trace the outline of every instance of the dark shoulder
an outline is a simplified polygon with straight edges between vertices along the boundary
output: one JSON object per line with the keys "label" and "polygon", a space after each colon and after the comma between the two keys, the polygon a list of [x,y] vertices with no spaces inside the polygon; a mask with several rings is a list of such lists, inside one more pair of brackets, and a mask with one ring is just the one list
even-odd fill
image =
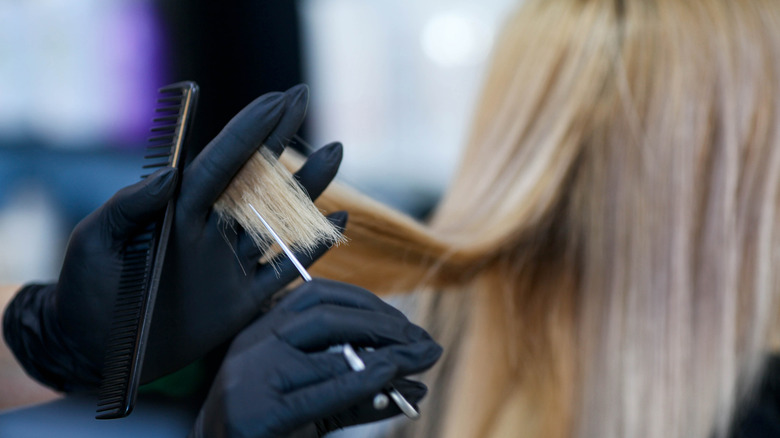
{"label": "dark shoulder", "polygon": [[780,355],[771,355],[768,359],[760,382],[753,392],[737,411],[730,436],[732,438],[749,438],[780,437]]}

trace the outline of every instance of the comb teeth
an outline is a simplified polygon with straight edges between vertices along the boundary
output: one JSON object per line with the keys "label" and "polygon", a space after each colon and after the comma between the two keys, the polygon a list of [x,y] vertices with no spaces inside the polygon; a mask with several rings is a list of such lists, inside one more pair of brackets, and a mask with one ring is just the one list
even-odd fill
{"label": "comb teeth", "polygon": [[127,364],[137,351],[139,326],[142,320],[141,315],[143,309],[145,292],[150,272],[148,268],[152,260],[152,233],[146,232],[136,236],[126,244],[123,265],[117,297],[112,318],[112,323],[102,375],[101,387],[98,396],[97,418],[116,418],[128,415],[133,407],[127,391],[131,369]]}
{"label": "comb teeth", "polygon": [[[174,203],[170,200],[163,221],[152,224],[125,243],[122,268],[105,357],[99,394],[96,419],[108,419],[125,417],[132,412],[139,384],[148,333],[168,237],[173,219]],[[161,88],[153,126],[143,169],[152,169],[169,166],[179,169],[183,156],[183,142],[192,121],[199,87],[193,82],[181,82]]]}
{"label": "comb teeth", "polygon": [[149,160],[142,169],[153,169],[170,166],[174,150],[177,146],[177,139],[181,139],[182,119],[185,115],[185,111],[187,103],[187,94],[190,90],[175,86],[167,86],[158,90],[162,94],[157,100],[158,106],[154,111],[160,115],[152,120],[156,123],[149,129],[153,135],[148,138],[149,144],[146,149],[150,152],[144,158]]}

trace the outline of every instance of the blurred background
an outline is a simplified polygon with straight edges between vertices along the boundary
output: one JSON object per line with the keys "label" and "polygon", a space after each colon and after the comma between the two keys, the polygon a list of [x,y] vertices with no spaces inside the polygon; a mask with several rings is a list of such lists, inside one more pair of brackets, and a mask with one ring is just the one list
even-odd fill
{"label": "blurred background", "polygon": [[455,166],[459,149],[468,131],[471,112],[495,33],[515,0],[485,0],[477,3],[461,0],[243,0],[228,2],[154,0],[44,0],[32,2],[0,0],[0,285],[56,279],[68,235],[75,224],[122,187],[138,180],[157,87],[184,79],[198,81],[202,92],[191,145],[202,148],[236,112],[258,95],[304,82],[312,88],[309,116],[300,134],[315,148],[337,139],[345,144],[345,160],[339,178],[373,196],[421,218],[433,207]]}
{"label": "blurred background", "polygon": [[[424,217],[435,204],[447,184],[468,131],[471,113],[493,41],[505,15],[522,0],[241,0],[226,2],[199,0],[0,0],[0,285],[56,279],[69,233],[76,223],[122,187],[138,180],[157,88],[171,82],[194,79],[202,88],[191,145],[195,151],[206,144],[236,112],[257,96],[305,82],[311,86],[311,102],[307,121],[300,134],[315,148],[337,139],[345,144],[345,159],[339,178],[374,197],[418,217]],[[19,395],[32,389],[21,382],[19,387],[3,388],[13,404],[51,398],[54,394],[40,389],[24,398]],[[766,396],[776,405],[780,373],[768,374]],[[0,351],[0,369],[15,369],[10,354]],[[774,359],[771,369],[780,370],[780,361]]]}

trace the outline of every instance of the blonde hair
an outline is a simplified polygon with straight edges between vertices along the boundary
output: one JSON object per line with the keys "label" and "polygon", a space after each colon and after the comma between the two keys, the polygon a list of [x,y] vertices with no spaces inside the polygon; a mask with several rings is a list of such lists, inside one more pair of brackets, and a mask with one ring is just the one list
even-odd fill
{"label": "blonde hair", "polygon": [[338,229],[322,215],[287,167],[281,164],[268,148],[263,146],[246,162],[214,205],[215,210],[224,224],[233,228],[236,223],[244,229],[262,253],[268,251],[274,244],[273,236],[257,217],[258,213],[282,241],[294,250],[310,253],[319,245],[343,243],[343,237]]}
{"label": "blonde hair", "polygon": [[498,42],[460,170],[430,224],[423,225],[340,186],[327,189],[318,205],[325,210],[349,210],[348,245],[333,250],[314,267],[317,274],[359,284],[382,294],[425,288],[421,301],[423,316],[448,351],[434,378],[426,420],[414,426],[419,436],[476,437],[532,436],[553,437],[705,437],[726,435],[736,404],[745,396],[760,369],[771,321],[775,320],[780,256],[779,222],[780,128],[780,3],[774,0],[529,0],[508,22]]}

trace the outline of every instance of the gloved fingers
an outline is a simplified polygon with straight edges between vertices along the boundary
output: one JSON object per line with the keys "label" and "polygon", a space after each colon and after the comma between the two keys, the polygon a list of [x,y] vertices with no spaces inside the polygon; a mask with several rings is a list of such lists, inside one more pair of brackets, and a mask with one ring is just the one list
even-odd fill
{"label": "gloved fingers", "polygon": [[323,304],[306,310],[275,329],[277,335],[295,348],[305,351],[323,350],[334,344],[350,343],[356,346],[379,347],[394,344],[400,344],[424,340],[430,340],[430,336],[421,328],[411,323],[404,317],[397,317],[373,311],[344,307],[332,304]]}
{"label": "gloved fingers", "polygon": [[[386,406],[382,407],[378,407],[374,405],[374,400],[380,393],[375,394],[357,403],[348,409],[334,416],[323,421],[325,428],[329,430],[378,421],[396,416],[402,413],[396,404],[390,399],[386,389],[380,392],[389,399]],[[419,382],[407,379],[395,379],[391,383],[395,389],[399,391],[409,403],[416,407],[427,393],[427,386]]]}
{"label": "gloved fingers", "polygon": [[[305,353],[286,345],[290,351],[284,356],[277,357],[291,357],[292,359],[280,364],[273,378],[267,380],[278,393],[286,393],[296,391],[302,388],[318,384],[343,374],[352,373],[362,373],[366,370],[354,371],[344,355],[343,350],[338,343],[332,348],[312,353]],[[374,367],[378,364],[386,362],[393,364],[396,371],[395,378],[419,373],[429,368],[437,361],[441,353],[441,348],[433,341],[424,341],[378,348],[371,351],[358,350],[358,354],[367,369]],[[256,344],[243,350],[240,354],[248,354],[255,355],[255,351],[260,351]],[[258,357],[258,363],[262,363],[267,357]]]}
{"label": "gloved fingers", "polygon": [[441,346],[433,340],[423,340],[403,345],[393,345],[373,350],[357,350],[358,354],[367,367],[375,361],[388,361],[394,364],[397,368],[397,373],[395,377],[399,377],[413,375],[421,373],[429,369],[438,361],[441,356],[443,351]]}
{"label": "gloved fingers", "polygon": [[288,294],[278,305],[292,312],[300,312],[320,304],[332,304],[347,307],[377,311],[392,316],[407,319],[404,314],[369,291],[358,286],[327,279],[314,278],[311,282],[304,283]]}
{"label": "gloved fingers", "polygon": [[[254,285],[253,290],[256,296],[258,302],[263,302],[271,294],[277,291],[297,278],[301,275],[286,255],[280,254],[273,261],[261,266],[257,271],[254,278]],[[323,244],[314,249],[311,253],[295,252],[296,257],[303,266],[307,268],[328,251],[331,246]],[[340,230],[344,230],[348,217],[347,212],[335,212],[326,217],[332,223]],[[253,260],[252,253],[243,255],[248,260]]]}
{"label": "gloved fingers", "polygon": [[120,190],[99,209],[94,213],[98,215],[97,221],[102,225],[101,229],[107,232],[109,237],[118,241],[124,241],[140,228],[149,224],[157,218],[175,193],[177,177],[176,169],[170,168],[164,168],[155,172],[143,180]]}
{"label": "gloved fingers", "polygon": [[[395,378],[421,373],[433,366],[440,357],[442,352],[441,348],[435,341],[420,341],[404,344],[398,344],[379,348],[372,350],[363,350],[353,347],[356,351],[364,365],[368,368],[376,363],[385,362],[392,363],[396,368]],[[364,372],[362,371],[354,371],[343,353],[343,349],[338,344],[335,350],[331,349],[314,353],[308,353],[307,358],[308,365],[307,370],[297,373],[297,382],[298,386],[310,385],[345,372]],[[294,385],[286,390],[295,389]]]}
{"label": "gloved fingers", "polygon": [[181,207],[192,213],[206,213],[231,181],[240,169],[265,141],[269,134],[281,119],[286,107],[287,98],[285,94],[276,92],[261,96],[241,110],[185,169],[181,192],[178,202]]}
{"label": "gloved fingers", "polygon": [[306,191],[312,200],[316,200],[334,178],[340,166],[343,156],[343,148],[341,143],[335,142],[327,145],[319,149],[310,155],[302,167],[294,175],[297,180]]}
{"label": "gloved fingers", "polygon": [[363,400],[378,392],[393,378],[397,370],[393,364],[388,362],[375,362],[360,372],[350,372],[338,375],[327,380],[292,391],[282,395],[281,400],[289,412],[306,413],[306,420],[313,421],[336,414],[354,405],[356,401]]}
{"label": "gloved fingers", "polygon": [[304,84],[300,84],[291,88],[285,92],[287,99],[287,106],[284,115],[265,141],[264,145],[278,157],[291,140],[300,127],[305,117],[309,98],[309,88]]}

